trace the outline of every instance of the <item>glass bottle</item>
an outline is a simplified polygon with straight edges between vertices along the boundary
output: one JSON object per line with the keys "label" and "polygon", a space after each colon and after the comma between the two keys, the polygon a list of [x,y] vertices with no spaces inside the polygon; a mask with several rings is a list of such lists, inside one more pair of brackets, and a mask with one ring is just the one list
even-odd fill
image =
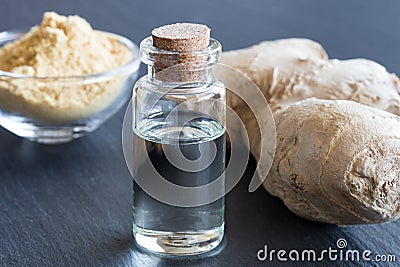
{"label": "glass bottle", "polygon": [[141,61],[148,65],[148,74],[138,80],[134,88],[132,105],[133,111],[134,152],[133,221],[133,232],[138,246],[157,253],[177,255],[199,254],[213,249],[221,242],[224,233],[225,139],[225,118],[226,114],[225,95],[225,85],[216,79],[213,69],[221,57],[221,44],[216,40],[210,39],[209,46],[202,50],[185,52],[162,50],[153,46],[152,37],[147,37],[140,45]]}

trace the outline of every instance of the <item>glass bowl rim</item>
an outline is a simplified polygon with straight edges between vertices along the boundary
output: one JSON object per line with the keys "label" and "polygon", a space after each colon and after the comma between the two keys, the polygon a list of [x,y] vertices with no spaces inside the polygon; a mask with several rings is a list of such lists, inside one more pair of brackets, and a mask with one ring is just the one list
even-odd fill
{"label": "glass bowl rim", "polygon": [[[104,81],[109,79],[115,76],[134,73],[138,71],[140,66],[139,48],[137,44],[125,37],[114,33],[98,30],[94,31],[103,34],[105,34],[110,37],[117,41],[129,49],[133,56],[133,57],[129,62],[107,71],[97,73],[80,75],[66,76],[55,77],[53,76],[34,76],[21,74],[0,70],[0,78],[3,77],[18,79],[33,79],[44,82],[49,81],[60,81],[64,82],[73,81],[78,81],[86,83],[92,83]],[[18,39],[21,35],[27,33],[30,28],[22,28],[18,29],[10,30],[0,32],[0,43],[4,44],[11,41]]]}

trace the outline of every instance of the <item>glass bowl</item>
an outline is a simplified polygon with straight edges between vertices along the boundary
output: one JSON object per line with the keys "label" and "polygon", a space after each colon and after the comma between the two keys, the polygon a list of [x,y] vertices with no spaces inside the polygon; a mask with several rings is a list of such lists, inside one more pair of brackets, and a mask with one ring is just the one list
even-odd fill
{"label": "glass bowl", "polygon": [[[0,125],[11,132],[19,136],[38,143],[54,144],[65,143],[82,136],[95,130],[108,119],[112,116],[130,99],[132,88],[137,77],[140,64],[138,53],[138,46],[126,38],[112,33],[97,31],[104,34],[123,45],[131,51],[132,55],[131,61],[109,71],[88,75],[65,77],[39,77],[23,75],[0,70]],[[0,32],[0,47],[19,38],[26,33],[25,29],[12,31]]]}

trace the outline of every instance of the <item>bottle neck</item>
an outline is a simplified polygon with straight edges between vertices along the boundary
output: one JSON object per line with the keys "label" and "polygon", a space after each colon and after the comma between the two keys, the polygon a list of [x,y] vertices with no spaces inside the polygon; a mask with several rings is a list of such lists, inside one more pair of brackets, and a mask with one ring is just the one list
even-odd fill
{"label": "bottle neck", "polygon": [[193,66],[177,65],[167,68],[160,68],[153,65],[148,65],[148,75],[147,75],[149,82],[156,84],[162,84],[163,86],[170,87],[168,86],[175,87],[179,86],[190,87],[203,86],[214,83],[216,81],[216,77],[214,71],[214,66],[205,66],[201,68],[193,68]]}
{"label": "bottle neck", "polygon": [[183,85],[187,86],[199,84],[202,86],[206,84],[213,83],[216,79],[214,73],[214,66],[218,63],[222,53],[221,44],[216,40],[211,38],[209,46],[203,50],[195,51],[188,51],[184,52],[163,50],[159,49],[153,45],[152,38],[148,37],[141,42],[140,47],[140,57],[143,63],[148,64],[148,80],[153,83],[162,84],[164,86],[179,86]]}

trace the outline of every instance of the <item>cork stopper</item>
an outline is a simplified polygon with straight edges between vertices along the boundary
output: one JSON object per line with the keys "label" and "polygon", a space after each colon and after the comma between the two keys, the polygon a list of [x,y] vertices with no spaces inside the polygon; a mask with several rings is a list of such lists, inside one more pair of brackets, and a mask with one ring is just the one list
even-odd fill
{"label": "cork stopper", "polygon": [[177,23],[175,24],[167,25],[154,29],[152,32],[153,45],[158,48],[163,50],[176,51],[187,51],[200,50],[204,49],[209,45],[210,37],[210,29],[206,25],[190,23]]}
{"label": "cork stopper", "polygon": [[174,82],[191,82],[202,78],[206,73],[207,59],[207,55],[202,54],[190,53],[192,51],[197,51],[206,49],[209,45],[210,41],[210,30],[206,25],[190,23],[179,23],[175,24],[167,25],[154,29],[152,32],[152,36],[153,46],[159,49],[176,52],[171,54],[165,53],[160,53],[155,59],[154,67],[156,74],[156,78],[160,80]]}

